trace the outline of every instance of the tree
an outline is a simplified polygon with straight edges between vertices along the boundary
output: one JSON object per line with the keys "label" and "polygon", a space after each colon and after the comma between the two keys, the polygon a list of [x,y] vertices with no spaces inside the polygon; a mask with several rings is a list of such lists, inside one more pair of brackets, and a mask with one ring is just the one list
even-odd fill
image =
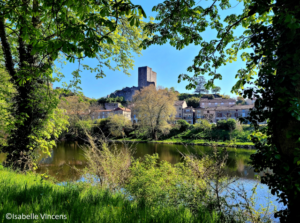
{"label": "tree", "polygon": [[211,89],[212,93],[216,94],[220,92],[221,90],[221,88],[217,86],[213,88],[212,87],[212,91]]}
{"label": "tree", "polygon": [[139,119],[139,124],[140,128],[148,128],[150,134],[153,139],[158,140],[158,133],[165,133],[170,128],[170,124],[167,122],[171,122],[176,113],[176,110],[174,106],[174,102],[178,99],[175,93],[164,89],[157,89],[151,85],[144,88],[133,96],[134,111],[137,115],[138,121]]}
{"label": "tree", "polygon": [[13,102],[12,100],[14,93],[15,95],[15,90],[14,86],[9,80],[9,74],[2,68],[0,68],[0,120],[0,145],[2,145],[6,144],[6,139],[10,133],[13,127],[14,118],[12,115],[12,106]]}
{"label": "tree", "polygon": [[[243,98],[256,98],[255,107],[251,112],[249,118],[239,119],[243,121],[251,121],[257,131],[266,135],[267,142],[261,142],[254,134],[252,138],[258,152],[250,158],[255,171],[261,171],[267,168],[272,169],[273,175],[267,174],[260,179],[268,185],[273,195],[277,194],[282,202],[287,205],[287,209],[277,212],[276,216],[281,218],[282,222],[291,222],[295,219],[300,219],[300,214],[298,210],[300,199],[300,179],[299,175],[300,169],[300,152],[299,148],[300,124],[300,53],[299,49],[300,45],[300,11],[299,2],[286,0],[259,0],[243,1],[244,9],[239,15],[233,14],[226,16],[223,22],[228,25],[222,25],[219,10],[225,10],[231,7],[229,0],[212,1],[211,5],[205,8],[198,6],[194,0],[174,0],[162,2],[152,9],[157,12],[158,23],[147,25],[147,29],[156,34],[151,40],[145,40],[142,45],[145,48],[153,44],[163,44],[168,42],[179,50],[190,44],[201,45],[199,53],[195,58],[192,65],[187,70],[198,76],[207,73],[213,78],[207,82],[207,87],[212,87],[215,79],[222,79],[222,74],[215,72],[223,65],[236,61],[238,53],[242,59],[247,61],[245,68],[240,69],[236,75],[238,80],[232,89],[232,93],[242,94],[241,90],[245,84],[255,85],[257,88],[252,87],[243,92]],[[201,35],[208,27],[217,31],[216,38],[208,42]],[[178,81],[187,80],[191,82],[186,89],[195,88],[194,78],[182,73]],[[268,125],[264,130],[260,129],[258,123],[268,119]],[[235,31],[237,27],[244,27],[244,33],[238,37]],[[252,76],[258,74],[258,78],[253,82]],[[249,52],[248,48],[253,50]]]}
{"label": "tree", "polygon": [[203,131],[211,130],[212,126],[210,122],[208,120],[204,119],[198,119],[196,124],[194,124],[194,127]]}
{"label": "tree", "polygon": [[[69,118],[68,117],[69,127],[69,134],[71,134],[77,136],[78,134],[78,127],[77,123],[84,117],[86,117],[83,119],[89,119],[88,114],[89,102],[85,101],[79,96],[68,96],[70,97],[62,98],[58,106],[58,108],[63,109],[65,110]],[[82,114],[86,112],[86,115]]]}
{"label": "tree", "polygon": [[179,130],[182,132],[186,131],[189,127],[190,125],[186,120],[180,119],[177,121],[177,123],[179,126]]}
{"label": "tree", "polygon": [[237,97],[237,99],[236,104],[239,105],[245,105],[246,103],[246,102],[243,97]]}
{"label": "tree", "polygon": [[204,93],[208,93],[208,91],[205,87],[204,85],[207,83],[204,77],[202,76],[198,76],[194,78],[194,80],[196,84],[196,86],[195,93],[200,94]]}
{"label": "tree", "polygon": [[199,107],[200,99],[199,97],[193,97],[186,99],[187,106],[191,106],[195,108]]}
{"label": "tree", "polygon": [[[99,59],[99,67],[93,68],[86,65],[82,65],[84,69],[97,72],[96,78],[104,78],[102,67],[106,66],[111,69],[121,69],[128,74],[128,68],[133,68],[132,51],[140,54],[141,48],[137,46],[145,36],[141,29],[144,25],[140,20],[145,14],[141,7],[132,4],[130,0],[120,1],[109,1],[105,0],[95,1],[29,0],[31,1],[12,0],[0,2],[0,31],[1,47],[0,58],[10,76],[10,81],[16,85],[16,95],[13,100],[14,116],[14,129],[9,136],[6,146],[1,150],[8,153],[5,164],[15,169],[25,170],[31,167],[33,162],[33,151],[41,148],[40,139],[37,135],[45,140],[43,146],[47,152],[54,144],[53,140],[49,145],[46,139],[50,135],[39,131],[48,123],[50,123],[59,101],[55,91],[51,94],[49,88],[50,83],[63,76],[60,72],[58,78],[52,78],[53,71],[58,70],[54,67],[54,63],[62,54],[70,62],[79,61],[86,57]],[[80,81],[80,67],[73,72],[74,78],[70,86],[76,86]],[[116,62],[117,66],[113,68],[110,64],[111,59]],[[44,133],[48,136],[43,137]]]}
{"label": "tree", "polygon": [[125,134],[125,128],[128,129],[132,127],[132,125],[131,120],[130,120],[123,115],[121,114],[116,114],[109,117],[109,124],[108,122],[110,132],[112,135],[117,137],[124,136]]}

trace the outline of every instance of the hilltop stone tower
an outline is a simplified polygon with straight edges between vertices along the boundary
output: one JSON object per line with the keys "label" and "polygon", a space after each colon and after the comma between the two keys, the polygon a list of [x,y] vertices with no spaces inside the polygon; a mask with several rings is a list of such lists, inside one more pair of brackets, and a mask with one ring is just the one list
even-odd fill
{"label": "hilltop stone tower", "polygon": [[153,71],[152,72],[152,68],[145,66],[143,67],[139,67],[138,70],[138,87],[141,88],[148,86],[151,84],[155,84],[153,85],[156,86],[157,79],[156,81],[157,73]]}
{"label": "hilltop stone tower", "polygon": [[117,97],[122,97],[127,101],[132,101],[132,96],[136,93],[134,92],[139,91],[144,87],[148,86],[152,84],[156,87],[157,81],[156,82],[157,73],[153,71],[152,72],[152,68],[146,66],[144,67],[139,67],[138,70],[138,87],[135,86],[131,87],[126,87],[121,90],[117,90],[109,96],[107,97],[119,96]]}

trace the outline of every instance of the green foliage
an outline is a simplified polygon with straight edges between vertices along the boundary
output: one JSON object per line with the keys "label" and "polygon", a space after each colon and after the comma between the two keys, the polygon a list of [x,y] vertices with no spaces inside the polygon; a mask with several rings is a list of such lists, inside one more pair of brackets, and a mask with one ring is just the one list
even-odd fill
{"label": "green foliage", "polygon": [[199,107],[200,99],[199,97],[191,97],[186,99],[187,106],[191,106],[195,108],[198,108]]}
{"label": "green foliage", "polygon": [[194,124],[194,126],[195,128],[200,130],[201,131],[206,131],[211,129],[212,127],[212,126],[208,120],[204,119],[198,119],[196,124]]}
{"label": "green foliage", "polygon": [[187,130],[190,125],[187,121],[180,119],[178,121],[177,119],[177,124],[179,128],[180,131],[182,132]]}
{"label": "green foliage", "polygon": [[100,104],[104,105],[106,103],[118,102],[124,104],[127,102],[124,100],[124,97],[120,97],[119,96],[115,97],[103,98],[103,97],[97,100],[98,104]]}
{"label": "green foliage", "polygon": [[[15,83],[16,91],[13,100],[13,106],[15,117],[14,128],[7,141],[7,145],[2,150],[8,154],[5,165],[26,170],[32,168],[35,159],[34,154],[37,147],[48,154],[55,141],[50,140],[52,133],[55,137],[65,129],[67,123],[64,120],[63,113],[57,110],[58,101],[58,93],[64,93],[58,90],[52,91],[50,83],[61,80],[64,76],[54,65],[55,60],[62,61],[60,55],[64,55],[69,62],[79,61],[83,68],[92,72],[97,72],[96,78],[104,78],[103,66],[105,66],[113,70],[122,68],[125,74],[129,74],[128,69],[133,67],[132,52],[140,54],[141,50],[139,44],[146,36],[142,30],[145,23],[139,20],[146,16],[140,5],[134,5],[129,1],[106,1],[100,2],[86,1],[82,2],[74,1],[24,1],[4,1],[0,6],[1,16],[0,14],[1,64],[5,64],[5,69],[9,74],[11,83]],[[72,73],[73,79],[68,87],[67,83],[62,83],[68,90],[80,84],[80,71],[80,67]],[[81,64],[80,60],[86,57],[95,58],[100,61],[97,68],[92,68],[87,65]],[[117,63],[115,67],[110,65],[111,60]],[[53,77],[53,72],[57,73],[57,77]],[[129,37],[133,41],[128,41]]]}
{"label": "green foliage", "polygon": [[9,74],[2,68],[0,68],[0,120],[0,152],[1,150],[1,145],[5,145],[7,136],[9,135],[14,126],[13,124],[14,122],[14,118],[12,115],[12,108],[13,104],[12,100],[13,96],[16,92],[14,86],[9,80]]}
{"label": "green foliage", "polygon": [[[58,185],[45,180],[46,176],[36,175],[28,173],[26,175],[18,174],[8,170],[0,168],[0,195],[2,204],[0,207],[1,222],[6,222],[5,217],[6,213],[13,213],[19,215],[30,213],[38,214],[39,220],[42,217],[36,212],[37,208],[41,214],[49,214],[66,215],[67,220],[55,220],[58,222],[75,223],[73,222],[84,222],[88,223],[101,222],[124,223],[139,222],[139,221],[148,223],[153,222],[172,222],[176,223],[187,222],[191,223],[195,222],[218,222],[218,217],[215,213],[211,214],[205,209],[194,216],[189,209],[184,207],[174,207],[161,205],[140,207],[135,201],[129,200],[120,192],[112,193],[110,191],[101,189],[96,187],[87,187],[87,185],[82,183],[69,183],[65,185]],[[23,220],[21,221],[26,223],[33,222],[33,220]],[[12,222],[21,220],[11,220]]]}
{"label": "green foliage", "polygon": [[230,118],[226,120],[221,120],[217,122],[217,128],[223,130],[231,131],[235,129],[236,129],[236,121],[233,119]]}
{"label": "green foliage", "polygon": [[218,86],[214,86],[216,87],[213,87],[211,91],[212,91],[212,93],[216,94],[220,92],[221,90],[222,89]]}
{"label": "green foliage", "polygon": [[95,127],[93,132],[96,133],[103,135],[102,134],[102,133],[106,136],[110,135],[109,126],[109,119],[107,118],[105,119],[101,119],[97,120],[97,127]]}
{"label": "green foliage", "polygon": [[[200,98],[200,101],[202,97],[203,98],[214,99],[215,97],[213,94],[200,94],[202,95],[196,94],[182,93],[178,95],[178,99],[181,100],[186,100],[190,98]],[[216,94],[216,98],[217,97],[221,97],[220,95]]]}
{"label": "green foliage", "polygon": [[125,134],[125,128],[127,132],[128,131],[132,128],[132,124],[130,119],[121,114],[116,114],[110,117],[109,118],[109,124],[108,122],[110,133],[114,136],[118,137],[123,136],[124,138]]}
{"label": "green foliage", "polygon": [[[129,194],[142,203],[149,205],[160,205],[158,204],[175,206],[180,205],[189,206],[193,204],[187,202],[191,196],[195,198],[193,205],[199,202],[197,206],[200,208],[201,200],[205,194],[206,185],[203,179],[198,179],[193,171],[190,167],[192,161],[187,159],[185,163],[179,163],[174,166],[164,160],[158,164],[158,154],[152,155],[154,156],[146,155],[143,160],[134,160],[130,169],[131,173],[131,177],[128,184],[125,187]],[[203,163],[199,164],[197,171],[202,172],[206,169],[205,168]]]}
{"label": "green foliage", "polygon": [[[252,164],[259,172],[269,167],[274,174],[261,177],[263,183],[268,184],[273,194],[277,194],[282,202],[287,205],[287,209],[279,212],[275,215],[279,217],[282,222],[290,222],[300,217],[298,209],[300,197],[299,189],[300,181],[299,174],[300,168],[298,164],[299,157],[300,115],[299,97],[300,71],[299,59],[300,13],[299,3],[295,1],[284,0],[280,1],[268,0],[243,1],[244,5],[243,11],[239,14],[229,14],[221,21],[221,11],[231,8],[230,0],[214,1],[206,7],[202,7],[194,0],[188,1],[181,0],[177,1],[165,1],[152,9],[157,12],[158,24],[148,24],[146,28],[156,35],[150,40],[145,40],[142,45],[145,48],[153,44],[164,44],[168,42],[179,50],[190,44],[200,45],[201,47],[192,64],[187,70],[197,76],[207,74],[213,78],[206,83],[207,88],[214,86],[214,80],[222,80],[222,75],[215,71],[222,66],[237,60],[239,54],[242,60],[246,62],[246,66],[238,70],[235,78],[238,80],[232,88],[232,93],[236,93],[245,98],[257,98],[255,107],[247,118],[241,118],[241,122],[246,120],[254,124],[255,130],[259,130],[259,122],[269,120],[268,127],[260,133],[267,136],[261,143],[259,138],[254,136],[252,140],[258,150],[256,154],[252,156]],[[197,88],[194,81],[195,77],[191,77],[186,74],[181,74],[178,81],[187,80],[191,83],[185,88]],[[217,37],[207,42],[202,33],[209,29],[216,29]],[[244,28],[243,33],[238,35],[235,31],[239,26]],[[244,90],[246,84],[257,86]],[[253,83],[253,77],[258,73],[258,77]],[[252,48],[254,52],[249,52],[247,48]]]}
{"label": "green foliage", "polygon": [[238,97],[236,103],[238,105],[245,105],[246,103],[246,102],[243,97]]}

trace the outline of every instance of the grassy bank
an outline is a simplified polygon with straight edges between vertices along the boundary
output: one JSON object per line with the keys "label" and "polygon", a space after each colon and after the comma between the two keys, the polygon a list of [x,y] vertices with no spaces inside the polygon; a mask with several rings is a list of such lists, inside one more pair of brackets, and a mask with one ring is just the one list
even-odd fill
{"label": "grassy bank", "polygon": [[[21,220],[23,222],[44,222],[41,215],[58,215],[59,220],[55,222],[70,222],[74,223],[79,222],[140,222],[218,222],[216,216],[212,217],[212,215],[205,211],[201,211],[197,214],[192,215],[188,209],[183,207],[173,208],[164,206],[148,207],[139,207],[136,202],[125,199],[124,195],[120,193],[112,193],[101,190],[95,187],[86,187],[83,183],[79,184],[69,184],[64,186],[60,186],[43,179],[41,175],[29,174],[23,175],[4,169],[0,165],[0,222],[20,222],[19,219],[11,220],[6,219],[6,213],[13,213],[18,218],[19,215],[29,215],[32,213],[38,215],[38,219],[32,220]],[[66,219],[62,220],[64,214]]]}
{"label": "grassy bank", "polygon": [[176,144],[186,144],[210,146],[217,146],[232,147],[236,146],[238,147],[249,146],[254,147],[254,144],[251,142],[220,142],[204,140],[198,139],[200,140],[190,139],[173,139],[157,140],[157,141],[150,139],[147,140],[143,139],[139,139],[126,138],[122,139],[113,139],[111,140],[116,142],[120,141],[121,142],[125,140],[126,141],[132,142],[149,143],[157,143]]}

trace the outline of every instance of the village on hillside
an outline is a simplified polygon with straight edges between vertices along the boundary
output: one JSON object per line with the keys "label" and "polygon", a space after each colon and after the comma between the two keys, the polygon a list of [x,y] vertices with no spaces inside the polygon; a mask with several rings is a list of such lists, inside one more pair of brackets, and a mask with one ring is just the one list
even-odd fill
{"label": "village on hillside", "polygon": [[[182,119],[187,121],[190,125],[196,123],[198,119],[205,119],[212,123],[216,123],[221,120],[227,120],[229,117],[236,120],[240,117],[248,117],[250,110],[254,108],[254,104],[255,100],[248,99],[244,100],[244,105],[237,104],[237,100],[230,98],[226,98],[219,94],[205,94],[201,96],[198,106],[188,106],[185,100],[181,100],[175,101],[174,105],[176,109],[176,114],[174,118],[174,124],[178,120]],[[89,115],[92,120],[109,118],[108,117],[115,114],[120,114],[124,116],[134,124],[139,123],[137,111],[134,111],[134,103],[127,103],[128,107],[123,107],[120,102],[106,102],[101,107],[86,112],[82,111],[78,114],[82,117]],[[144,67],[139,67],[138,80],[138,87],[126,87],[121,90],[117,90],[106,97],[123,97],[127,102],[131,102],[132,98],[136,91],[138,91],[148,86],[153,85],[157,88],[157,73],[151,70],[152,68],[146,66]],[[264,122],[260,124],[266,123]]]}

